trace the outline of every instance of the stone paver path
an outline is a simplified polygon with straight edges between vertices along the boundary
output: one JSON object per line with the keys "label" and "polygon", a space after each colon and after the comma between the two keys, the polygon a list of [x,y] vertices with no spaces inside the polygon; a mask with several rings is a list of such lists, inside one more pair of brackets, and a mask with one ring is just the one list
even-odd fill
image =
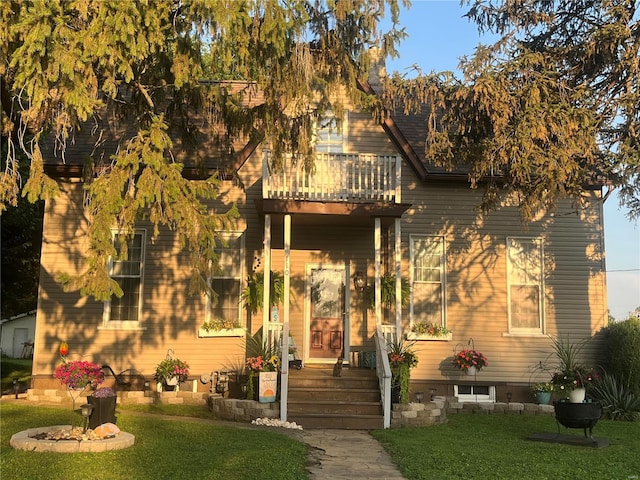
{"label": "stone paver path", "polygon": [[380,444],[367,431],[361,430],[312,429],[303,431],[302,440],[313,448],[312,456],[307,467],[311,480],[353,480],[364,479],[375,480],[379,479],[390,480],[404,480],[404,478]]}

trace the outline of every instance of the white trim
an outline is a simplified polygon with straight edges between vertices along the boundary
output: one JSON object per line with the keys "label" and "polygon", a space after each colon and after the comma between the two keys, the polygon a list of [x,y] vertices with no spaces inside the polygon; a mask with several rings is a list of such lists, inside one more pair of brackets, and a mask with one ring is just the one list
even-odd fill
{"label": "white trim", "polygon": [[[107,300],[103,303],[103,318],[102,325],[97,328],[100,330],[145,330],[141,327],[144,286],[144,278],[146,251],[147,230],[144,228],[136,228],[133,232],[134,237],[141,234],[140,273],[134,278],[139,278],[140,282],[140,289],[138,297],[138,320],[111,320],[111,299]],[[113,279],[113,256],[108,259],[108,269],[109,277]],[[112,242],[115,242],[117,235],[127,235],[115,229],[111,229],[112,238]],[[125,278],[122,274],[115,278]]]}
{"label": "white trim", "polygon": [[244,337],[247,331],[243,328],[224,329],[218,330],[206,330],[203,328],[198,328],[198,338],[219,337]]}
{"label": "white trim", "polygon": [[350,338],[349,334],[350,330],[349,299],[349,267],[348,263],[339,264],[311,263],[305,263],[305,285],[304,308],[303,356],[303,362],[312,364],[335,363],[335,358],[311,358],[310,337],[311,301],[311,284],[309,280],[312,270],[317,269],[331,269],[342,272],[344,284],[344,311],[342,312],[343,324],[343,339],[344,361],[348,362],[350,358]]}
{"label": "white trim", "polygon": [[407,340],[424,341],[451,341],[453,338],[453,333],[447,333],[449,334],[439,336],[426,334],[418,334],[414,332],[409,331],[406,336]]}
{"label": "white trim", "polygon": [[[237,317],[232,324],[242,326],[243,322],[242,291],[244,275],[245,242],[244,231],[220,232],[220,236],[226,240],[239,240],[239,255],[240,263],[237,276],[219,275],[213,275],[208,278],[209,288],[214,280],[232,280],[237,281],[238,286],[238,290],[237,307],[238,305]],[[207,293],[205,300],[205,313],[204,317],[206,323],[212,321],[211,302],[211,296]],[[239,336],[237,335],[214,335],[217,336]],[[224,248],[215,249],[223,252]],[[221,329],[224,330],[235,330],[233,329]],[[215,336],[213,335],[205,335],[208,336]],[[241,331],[244,329],[240,327]]]}
{"label": "white trim", "polygon": [[464,387],[471,387],[472,392],[477,387],[489,387],[489,395],[471,393],[473,394],[459,394],[458,390],[460,385],[454,385],[454,396],[457,397],[458,401],[462,403],[496,403],[496,387],[492,385],[477,385],[464,385]]}
{"label": "white trim", "polygon": [[[505,239],[506,269],[507,301],[507,319],[508,335],[531,336],[544,335],[546,331],[545,318],[545,289],[544,274],[545,270],[544,253],[544,242],[541,237],[509,236]],[[512,283],[512,267],[510,251],[511,241],[535,243],[539,246],[539,282],[536,284],[525,284],[539,287],[538,297],[538,326],[534,328],[518,328],[512,326],[512,313],[511,309],[512,305],[511,297]],[[513,285],[526,285],[521,283],[513,283]]]}
{"label": "white trim", "polygon": [[[447,327],[447,264],[446,259],[447,249],[446,238],[442,235],[425,235],[411,234],[409,237],[409,263],[411,292],[410,313],[410,329],[416,321],[416,314],[414,308],[415,303],[414,298],[415,291],[414,284],[416,284],[414,263],[415,259],[415,249],[414,244],[416,240],[428,240],[433,243],[436,240],[441,243],[442,249],[440,259],[440,287],[441,291],[440,320],[442,326]],[[435,282],[427,282],[430,283],[437,283]]]}

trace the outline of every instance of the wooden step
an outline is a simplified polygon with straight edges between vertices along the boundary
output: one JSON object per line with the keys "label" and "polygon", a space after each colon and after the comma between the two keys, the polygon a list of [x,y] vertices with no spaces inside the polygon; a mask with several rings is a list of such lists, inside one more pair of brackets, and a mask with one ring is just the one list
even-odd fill
{"label": "wooden step", "polygon": [[330,401],[306,400],[307,401],[297,400],[293,401],[289,398],[288,407],[288,411],[290,415],[312,413],[340,414],[349,415],[382,415],[382,409],[380,401],[369,402],[365,401]]}
{"label": "wooden step", "polygon": [[311,366],[298,371],[291,370],[289,376],[287,416],[289,421],[294,421],[305,428],[366,429],[383,428],[383,419],[378,382],[375,370],[352,368],[343,368],[341,377],[333,377],[333,368],[329,366]]}
{"label": "wooden step", "polygon": [[384,426],[384,420],[382,415],[342,415],[338,414],[334,415],[330,414],[298,414],[287,416],[288,421],[296,423],[306,429],[348,429],[363,430],[382,429]]}

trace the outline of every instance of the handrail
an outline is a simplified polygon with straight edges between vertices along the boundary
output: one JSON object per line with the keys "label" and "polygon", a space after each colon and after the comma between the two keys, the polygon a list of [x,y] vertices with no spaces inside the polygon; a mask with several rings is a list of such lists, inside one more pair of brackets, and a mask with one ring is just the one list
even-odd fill
{"label": "handrail", "polygon": [[312,169],[307,169],[302,162],[297,162],[295,158],[289,155],[284,157],[282,168],[276,171],[269,169],[270,152],[266,151],[264,156],[263,165],[263,198],[342,202],[373,202],[382,201],[400,203],[401,161],[399,156],[389,155],[330,153],[317,153]]}
{"label": "handrail", "polygon": [[391,410],[391,380],[392,376],[388,357],[387,344],[381,327],[379,324],[376,328],[375,342],[376,346],[376,369],[379,382],[384,418],[384,429],[390,428]]}

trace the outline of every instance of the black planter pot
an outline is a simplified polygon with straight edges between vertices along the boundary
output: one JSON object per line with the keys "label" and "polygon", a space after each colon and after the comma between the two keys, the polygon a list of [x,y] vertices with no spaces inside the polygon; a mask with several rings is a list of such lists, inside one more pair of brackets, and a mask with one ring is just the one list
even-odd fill
{"label": "black planter pot", "polygon": [[89,419],[89,428],[93,429],[105,423],[115,423],[116,421],[115,413],[116,405],[116,397],[98,397],[88,396],[87,399],[88,403],[92,405],[93,409]]}
{"label": "black planter pot", "polygon": [[391,392],[391,403],[394,404],[399,404],[400,402],[400,386],[398,385],[392,385]]}
{"label": "black planter pot", "polygon": [[[602,411],[601,403],[595,401],[591,402],[575,403],[564,400],[554,402],[555,416],[559,431],[559,425],[563,425],[567,428],[579,428],[584,429],[585,436],[591,438],[593,428],[601,417]],[[589,431],[589,435],[587,435],[587,428]]]}

